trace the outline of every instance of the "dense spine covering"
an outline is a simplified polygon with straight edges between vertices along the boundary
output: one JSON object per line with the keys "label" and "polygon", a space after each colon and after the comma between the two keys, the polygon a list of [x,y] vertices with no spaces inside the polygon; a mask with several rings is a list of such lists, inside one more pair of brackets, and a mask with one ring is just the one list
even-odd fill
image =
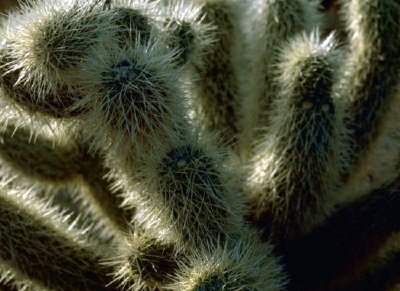
{"label": "dense spine covering", "polygon": [[188,291],[225,290],[230,291],[243,290],[260,291],[285,290],[286,280],[282,267],[279,262],[272,254],[272,249],[270,245],[258,243],[258,237],[250,231],[244,229],[240,237],[233,238],[221,245],[211,245],[199,248],[188,255],[185,259],[180,262],[179,272],[174,276],[173,281],[167,289]]}
{"label": "dense spine covering", "polygon": [[355,164],[351,171],[347,171],[348,176],[343,187],[340,190],[340,195],[335,195],[336,204],[341,205],[347,205],[360,198],[368,194],[374,189],[395,180],[398,176],[398,166],[396,157],[400,156],[400,132],[398,129],[398,118],[400,115],[400,82],[397,86],[397,91],[394,95],[392,101],[392,105],[386,109],[381,121],[379,133],[370,143],[367,151],[363,154],[361,159]]}
{"label": "dense spine covering", "polygon": [[203,10],[204,4],[194,2],[185,0],[173,0],[165,3],[158,9],[162,12],[157,18],[158,25],[165,34],[167,46],[178,50],[178,63],[182,65],[186,65],[188,69],[186,77],[194,81],[190,74],[194,74],[190,69],[197,68],[198,70],[204,67],[204,59],[213,47],[215,39],[214,35],[215,31],[215,26],[211,23],[205,20],[205,15]]}
{"label": "dense spine covering", "polygon": [[[198,76],[198,80],[193,80],[195,89],[193,93],[195,97],[194,103],[197,110],[197,116],[200,125],[209,131],[218,131],[222,134],[221,142],[226,145],[232,145],[235,141],[237,130],[236,118],[237,112],[237,101],[238,87],[233,65],[233,46],[236,39],[235,22],[237,21],[235,12],[230,1],[201,0],[202,5],[201,9],[202,23],[213,26],[212,36],[215,39],[208,51],[204,53],[201,64],[195,64],[195,75]],[[195,41],[194,45],[198,45]]]}
{"label": "dense spine covering", "polygon": [[109,265],[114,267],[114,282],[124,290],[148,290],[159,289],[163,290],[164,287],[171,282],[173,276],[178,269],[178,257],[175,251],[174,244],[160,240],[157,235],[152,234],[151,231],[145,232],[139,230],[132,233],[127,234],[126,241],[126,245],[124,249],[120,250],[120,255],[109,262]]}
{"label": "dense spine covering", "polygon": [[224,160],[224,152],[216,149],[212,137],[208,136],[199,137],[198,130],[159,141],[153,143],[151,151],[146,152],[147,158],[140,167],[130,174],[125,188],[132,189],[126,197],[126,205],[133,204],[137,206],[136,220],[148,229],[156,229],[161,233],[167,233],[167,237],[172,237],[173,241],[177,241],[177,249],[186,249],[199,245],[213,244],[218,240],[224,241],[228,232],[237,232],[243,223],[243,205],[242,198],[239,194],[236,185],[232,183],[232,174],[223,166]]}
{"label": "dense spine covering", "polygon": [[148,0],[115,0],[110,3],[110,13],[112,18],[112,22],[118,27],[115,37],[123,46],[128,39],[132,44],[138,37],[144,44],[148,41],[155,26],[154,20],[157,15],[155,5],[150,3]]}
{"label": "dense spine covering", "polygon": [[79,175],[81,167],[81,162],[84,157],[76,144],[71,143],[67,144],[56,143],[52,139],[39,135],[34,135],[29,128],[23,127],[18,128],[10,123],[2,127],[0,122],[0,156],[2,164],[6,163],[16,172],[31,178],[33,180],[46,182],[61,183],[69,181]]}
{"label": "dense spine covering", "polygon": [[5,276],[0,278],[0,284],[1,290],[8,291],[21,291],[19,290],[26,291],[35,291],[33,290],[41,291],[45,291],[44,289],[37,285],[36,285],[29,281],[25,280],[19,280],[15,278],[14,274],[10,271],[3,273],[1,270],[0,273],[5,274]]}
{"label": "dense spine covering", "polygon": [[27,107],[35,104],[50,114],[68,117],[72,114],[67,109],[73,99],[74,93],[70,86],[71,81],[65,82],[71,78],[70,70],[79,64],[85,58],[89,48],[103,41],[113,33],[113,29],[110,23],[101,3],[95,2],[89,3],[78,0],[49,2],[45,1],[31,2],[22,6],[21,12],[12,14],[8,19],[9,23],[5,25],[2,34],[4,41],[2,48],[5,53],[6,64],[2,72],[2,85],[10,96],[18,102],[27,103]]}
{"label": "dense spine covering", "polygon": [[119,189],[115,189],[113,185],[115,181],[109,175],[110,169],[105,165],[104,156],[90,154],[85,150],[85,159],[88,163],[83,163],[84,167],[81,172],[82,178],[80,183],[86,190],[82,190],[82,200],[87,201],[89,207],[96,213],[105,218],[114,230],[116,236],[120,238],[120,232],[127,232],[131,227],[130,222],[135,213],[135,209],[127,209],[122,206],[124,200]]}
{"label": "dense spine covering", "polygon": [[77,288],[84,290],[114,290],[112,286],[107,286],[110,280],[109,275],[110,270],[101,265],[101,260],[106,258],[95,251],[95,246],[83,241],[84,236],[65,224],[62,217],[56,215],[55,210],[47,209],[45,205],[41,205],[27,194],[7,193],[2,189],[0,195],[0,241],[0,261],[23,278],[30,279],[44,287],[52,289],[73,290]]}
{"label": "dense spine covering", "polygon": [[85,112],[79,117],[78,126],[94,150],[107,151],[117,160],[122,162],[135,163],[150,144],[156,133],[167,134],[174,130],[178,130],[180,126],[179,122],[184,114],[181,102],[178,101],[181,94],[178,84],[180,68],[174,66],[176,51],[168,50],[158,38],[156,33],[151,36],[149,41],[143,44],[138,37],[133,43],[128,41],[126,46],[120,46],[112,43],[101,46],[92,51],[90,56],[76,73],[76,77],[80,84],[76,89],[82,93],[81,98],[77,99],[72,108],[85,108]]}
{"label": "dense spine covering", "polygon": [[[0,288],[15,290],[214,290],[285,290],[285,266],[289,274],[290,289],[324,290],[387,289],[398,287],[399,251],[398,167],[394,165],[400,152],[400,132],[397,125],[399,109],[399,33],[400,5],[397,0],[243,0],[27,0],[19,12],[14,12],[2,21],[0,31],[0,253]],[[328,34],[317,12],[317,2],[326,7],[343,8],[348,40],[341,38],[343,50],[337,51],[332,36],[321,42],[316,35],[306,36],[314,26],[320,26],[322,36]],[[263,245],[244,219],[245,215],[262,230],[262,239],[278,243],[275,251],[284,258],[282,267],[268,243]],[[247,209],[241,191],[250,201]],[[218,140],[209,130],[221,133]],[[229,149],[217,149],[216,143]]]}
{"label": "dense spine covering", "polygon": [[99,217],[105,217],[108,225],[115,229],[117,234],[121,229],[125,231],[129,228],[128,221],[130,221],[133,215],[120,207],[124,200],[116,194],[112,192],[111,185],[106,176],[108,171],[102,163],[102,157],[90,154],[85,147],[74,142],[61,141],[41,134],[35,134],[25,127],[17,127],[10,122],[6,122],[0,132],[0,160],[3,167],[3,171],[2,176],[9,175],[5,172],[12,172],[19,175],[19,179],[26,178],[32,184],[42,187],[49,185],[54,186],[63,186],[69,183],[77,183],[89,189],[91,191],[85,191],[81,189],[82,194],[77,196],[81,200],[89,203],[91,211],[99,214]]}
{"label": "dense spine covering", "polygon": [[299,33],[309,32],[320,23],[316,7],[316,2],[307,0],[257,0],[255,1],[238,1],[237,5],[241,11],[240,38],[243,43],[239,51],[242,55],[242,61],[237,63],[237,76],[240,83],[238,123],[240,132],[239,138],[240,146],[240,155],[247,159],[252,152],[253,143],[259,140],[261,134],[268,121],[268,113],[270,109],[271,101],[280,90],[274,87],[274,72],[277,62],[276,57],[281,44]]}
{"label": "dense spine covering", "polygon": [[40,291],[44,289],[31,281],[22,279],[16,277],[18,276],[4,265],[0,263],[0,286],[1,290],[8,291],[32,291],[36,290]]}
{"label": "dense spine covering", "polygon": [[336,101],[331,98],[331,87],[335,79],[335,69],[340,53],[334,50],[333,35],[321,42],[315,33],[308,37],[304,36],[294,39],[282,49],[275,87],[279,89],[276,98],[272,99],[268,133],[256,149],[250,168],[250,174],[247,186],[250,204],[256,220],[263,224],[271,223],[273,233],[290,239],[303,234],[331,212],[329,198],[338,188],[341,173],[346,165],[346,137],[343,122],[343,115]]}
{"label": "dense spine covering", "polygon": [[393,100],[394,94],[398,94],[397,90],[400,68],[400,53],[398,48],[400,44],[400,22],[400,2],[393,0],[371,1],[353,0],[351,1],[341,1],[346,22],[349,41],[349,51],[342,74],[341,81],[338,85],[336,92],[341,98],[347,98],[350,102],[349,109],[350,115],[348,125],[352,132],[353,150],[353,155],[352,159],[356,160],[360,158],[369,147],[371,140],[377,136],[381,128],[383,113],[394,104]]}
{"label": "dense spine covering", "polygon": [[0,71],[1,75],[0,82],[1,97],[6,100],[10,107],[17,110],[21,108],[31,115],[38,114],[46,116],[61,118],[72,117],[80,114],[82,112],[76,111],[72,111],[66,110],[66,107],[70,106],[73,101],[73,93],[65,88],[58,90],[57,94],[63,94],[63,99],[59,99],[58,95],[53,93],[42,94],[42,98],[38,98],[29,86],[22,84],[19,81],[21,70],[10,70],[9,66],[16,61],[8,55],[12,47],[6,43],[2,43],[0,46]]}

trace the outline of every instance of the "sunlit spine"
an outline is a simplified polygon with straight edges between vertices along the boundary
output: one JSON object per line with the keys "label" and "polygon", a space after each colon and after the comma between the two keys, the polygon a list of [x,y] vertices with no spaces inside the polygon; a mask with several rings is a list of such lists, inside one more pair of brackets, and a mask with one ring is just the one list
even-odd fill
{"label": "sunlit spine", "polygon": [[74,196],[99,217],[104,217],[105,222],[113,229],[116,236],[120,230],[127,230],[129,226],[128,222],[133,216],[119,207],[123,200],[117,194],[112,192],[111,183],[106,179],[107,171],[100,156],[94,156],[85,150],[85,146],[63,140],[55,137],[51,138],[42,134],[36,134],[26,127],[17,127],[10,122],[4,124],[0,123],[0,160],[2,167],[0,174],[3,180],[12,175],[11,179],[26,183],[39,188],[57,187],[62,188],[69,184],[80,184],[80,195]]}
{"label": "sunlit spine", "polygon": [[[113,24],[118,28],[112,39],[119,41],[121,45],[134,42],[136,38],[140,37],[141,42],[145,43],[149,40],[150,36],[154,31],[156,19],[159,14],[159,9],[157,4],[147,0],[117,0],[111,1],[110,6],[109,13]],[[162,39],[162,33],[157,36]]]}
{"label": "sunlit spine", "polygon": [[2,163],[7,163],[16,173],[20,173],[34,180],[38,181],[58,183],[64,183],[70,181],[80,173],[82,159],[83,155],[75,143],[60,143],[40,135],[36,135],[29,129],[25,127],[17,127],[10,123],[3,126],[0,122],[0,156]]}
{"label": "sunlit spine", "polygon": [[286,290],[287,279],[279,260],[273,255],[271,245],[258,242],[257,236],[249,235],[244,229],[241,236],[231,241],[221,245],[211,245],[199,248],[188,255],[184,260],[180,261],[179,267],[179,271],[173,278],[173,283],[166,287],[169,290],[198,291],[215,290],[225,290],[229,291],[242,290],[260,291],[279,290]]}
{"label": "sunlit spine", "polygon": [[199,69],[203,68],[205,64],[204,59],[212,50],[215,39],[215,25],[205,20],[205,15],[203,11],[205,5],[200,2],[196,3],[192,1],[184,0],[173,0],[166,3],[158,3],[160,7],[157,19],[157,25],[163,33],[167,46],[178,50],[178,55],[177,60],[179,64],[186,65],[186,76],[190,81],[194,81],[199,78],[190,76],[195,73],[192,69]]}
{"label": "sunlit spine", "polygon": [[[177,249],[188,249],[200,245],[212,244],[225,240],[228,233],[236,231],[243,223],[243,213],[244,203],[235,182],[233,169],[224,164],[225,158],[225,152],[216,148],[214,139],[208,135],[200,137],[198,132],[189,130],[183,135],[172,138],[154,141],[150,150],[145,153],[146,157],[140,166],[133,171],[126,171],[120,180],[126,194],[125,205],[137,205],[136,223],[142,225],[147,229],[155,229],[163,237],[177,241]],[[117,171],[114,176],[122,176]]]}
{"label": "sunlit spine", "polygon": [[17,275],[10,270],[6,265],[0,263],[0,286],[1,290],[8,291],[32,291],[36,290],[41,291],[45,291],[42,287],[26,279],[22,279],[17,277]]}
{"label": "sunlit spine", "polygon": [[0,238],[1,242],[0,253],[0,261],[17,274],[17,277],[28,279],[46,288],[60,290],[74,290],[78,288],[82,290],[115,290],[113,286],[107,285],[110,281],[109,275],[111,271],[102,265],[100,262],[113,254],[101,254],[96,251],[96,246],[85,239],[84,235],[65,223],[65,219],[53,209],[37,201],[27,193],[17,193],[1,189],[0,198]]}
{"label": "sunlit spine", "polygon": [[[17,60],[9,55],[12,46],[2,42],[0,45],[0,97],[3,103],[7,104],[9,108],[15,111],[24,111],[24,114],[32,119],[38,119],[38,116],[42,116],[45,118],[69,118],[80,114],[82,112],[66,110],[72,103],[74,93],[66,87],[57,91],[56,93],[53,92],[41,94],[41,98],[38,98],[37,92],[34,92],[35,88],[30,87],[23,84],[19,81],[21,70],[10,70],[10,66]],[[58,98],[60,94],[63,95],[62,99]],[[2,114],[2,119],[5,118],[6,114]]]}
{"label": "sunlit spine", "polygon": [[[237,17],[233,2],[229,1],[202,0],[198,2],[202,5],[200,9],[201,22],[200,25],[207,25],[212,27],[212,33],[209,38],[208,42],[212,41],[211,45],[208,45],[208,50],[203,53],[200,58],[195,56],[198,59],[194,65],[195,69],[193,73],[197,79],[192,80],[194,89],[192,93],[193,102],[196,112],[196,116],[199,125],[209,131],[219,131],[222,137],[220,142],[226,146],[232,146],[236,143],[237,127],[237,114],[238,106],[237,102],[238,86],[234,69],[234,57],[233,53],[234,45],[237,41],[236,25]],[[193,24],[194,36],[196,32]],[[198,45],[195,40],[193,44]]]}
{"label": "sunlit spine", "polygon": [[1,85],[7,96],[31,109],[38,109],[59,117],[67,117],[78,114],[65,110],[71,103],[75,94],[71,86],[71,70],[84,60],[90,48],[102,42],[115,32],[107,14],[101,2],[86,2],[78,0],[70,0],[66,1],[30,1],[22,6],[19,12],[11,13],[7,19],[8,23],[4,24],[1,34],[3,38],[2,47],[2,62],[6,62],[2,69]]}
{"label": "sunlit spine", "polygon": [[238,121],[239,127],[239,154],[245,159],[251,156],[254,144],[258,142],[262,136],[268,123],[272,100],[281,90],[274,87],[274,73],[280,46],[286,41],[299,33],[309,32],[321,22],[317,10],[317,1],[301,0],[260,0],[258,1],[237,1],[236,4],[241,12],[239,35],[241,43],[236,54],[241,54],[241,58],[236,64],[238,80],[240,84]]}
{"label": "sunlit spine", "polygon": [[149,41],[143,43],[139,35],[134,42],[126,41],[130,45],[122,46],[118,44],[106,44],[93,50],[90,56],[77,70],[75,75],[79,83],[77,90],[82,94],[75,101],[71,109],[80,108],[84,113],[79,116],[75,125],[82,134],[83,139],[87,141],[91,150],[105,152],[114,157],[115,161],[131,165],[142,158],[142,154],[149,146],[157,133],[168,135],[173,135],[181,126],[185,114],[183,102],[179,101],[182,94],[179,79],[181,68],[175,66],[176,51],[167,49],[154,31]]}
{"label": "sunlit spine", "polygon": [[347,122],[352,134],[352,161],[357,162],[369,148],[372,141],[378,136],[382,129],[382,122],[384,114],[391,106],[395,106],[393,98],[397,91],[400,62],[400,53],[398,49],[400,42],[400,21],[400,2],[392,0],[372,1],[353,0],[351,1],[339,1],[342,5],[343,16],[346,22],[346,28],[349,40],[349,51],[341,75],[341,79],[335,90],[335,94],[349,101],[349,110],[350,116]]}
{"label": "sunlit spine", "polygon": [[107,264],[114,268],[114,284],[118,285],[123,290],[137,291],[142,290],[162,289],[167,284],[171,282],[171,279],[178,269],[177,256],[173,243],[163,241],[158,235],[150,231],[135,230],[126,235],[126,246],[119,251],[119,255],[111,259]]}
{"label": "sunlit spine", "polygon": [[299,36],[290,41],[281,51],[275,86],[279,89],[276,97],[272,100],[269,124],[267,134],[257,147],[249,168],[250,172],[247,184],[247,190],[252,214],[255,220],[266,226],[270,226],[273,233],[279,238],[292,239],[302,235],[323,220],[332,210],[333,205],[330,200],[340,184],[340,175],[347,165],[347,132],[343,124],[344,114],[339,101],[331,98],[331,87],[335,79],[335,71],[341,54],[334,49],[333,34],[321,42],[316,31],[310,36]]}

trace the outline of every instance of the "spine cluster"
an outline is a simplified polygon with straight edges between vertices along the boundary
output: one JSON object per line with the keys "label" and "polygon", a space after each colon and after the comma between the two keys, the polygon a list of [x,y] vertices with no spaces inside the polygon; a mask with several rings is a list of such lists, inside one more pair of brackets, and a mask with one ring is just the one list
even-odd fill
{"label": "spine cluster", "polygon": [[[15,290],[174,290],[194,291],[339,290],[373,288],[384,291],[399,284],[399,180],[400,132],[397,127],[400,90],[400,3],[396,0],[99,0],[28,0],[0,21],[0,288]],[[339,9],[340,33],[329,32],[325,10]],[[376,164],[394,172],[373,181],[379,170]],[[393,155],[376,156],[388,147]]]}

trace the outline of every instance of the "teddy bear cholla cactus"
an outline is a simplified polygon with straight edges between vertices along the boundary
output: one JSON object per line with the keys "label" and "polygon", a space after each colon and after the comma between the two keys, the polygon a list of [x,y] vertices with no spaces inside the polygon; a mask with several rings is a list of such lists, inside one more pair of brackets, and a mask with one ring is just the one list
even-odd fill
{"label": "teddy bear cholla cactus", "polygon": [[[185,119],[186,110],[182,105],[184,93],[179,85],[180,67],[176,61],[180,52],[169,44],[176,36],[170,36],[155,25],[142,35],[141,29],[135,30],[137,18],[125,19],[139,13],[149,18],[149,23],[158,20],[147,10],[153,6],[148,2],[118,3],[109,9],[102,3],[67,2],[47,3],[43,1],[24,7],[21,15],[9,17],[10,25],[5,27],[5,42],[2,48],[3,77],[2,82],[4,102],[8,102],[16,110],[34,111],[31,117],[43,123],[48,118],[59,118],[64,126],[76,132],[74,138],[84,137],[83,144],[103,156],[111,176],[125,201],[122,206],[135,208],[136,215],[124,223],[134,222],[144,229],[132,246],[123,247],[126,242],[119,240],[110,245],[115,261],[109,263],[116,271],[116,280],[104,285],[106,289],[121,284],[122,288],[133,289],[180,286],[175,281],[188,276],[184,273],[178,276],[179,270],[156,270],[154,260],[164,260],[168,256],[182,265],[188,265],[186,273],[192,268],[200,268],[215,279],[232,281],[232,288],[243,288],[242,283],[237,287],[236,277],[241,277],[250,288],[277,288],[284,282],[280,267],[270,253],[270,247],[257,242],[257,237],[247,241],[248,249],[261,247],[264,251],[253,264],[251,251],[241,250],[238,254],[231,246],[244,240],[241,233],[251,232],[244,223],[240,197],[225,174],[212,140],[192,129]],[[219,263],[219,272],[214,274],[214,266],[203,266],[205,259],[201,260],[206,247],[211,251],[221,245],[222,249],[216,257],[226,256]],[[16,272],[52,289],[67,289],[79,285],[71,280],[71,287],[33,277],[20,266],[14,266]],[[73,161],[70,154],[62,152],[63,147],[56,144],[48,161],[58,160]],[[256,276],[250,270],[265,264],[268,270],[271,266],[270,280]],[[84,173],[95,169],[85,169],[73,163],[65,163],[64,167],[74,166],[66,171]],[[146,232],[156,233],[155,248],[147,248]],[[35,175],[54,173],[51,162],[42,161],[49,171],[36,171]],[[185,289],[202,288],[202,276]],[[127,240],[136,239],[134,235],[122,234],[116,226],[112,231],[125,236]],[[199,262],[193,266],[190,254],[197,251]],[[10,120],[5,119],[5,135],[9,135]],[[235,256],[248,261],[247,266],[240,266]],[[22,19],[19,25],[11,27],[13,17]],[[174,247],[162,248],[163,240]],[[46,141],[42,135],[36,135],[39,142]],[[4,157],[15,156],[5,150]],[[235,268],[231,280],[228,271]],[[82,37],[88,37],[87,42],[80,42]],[[16,135],[21,134],[16,124]],[[26,146],[26,140],[21,140],[22,145]],[[124,3],[128,8],[120,10]],[[56,269],[63,268],[54,263]],[[109,205],[117,208],[122,205]],[[38,248],[36,255],[41,256]],[[150,263],[143,263],[150,258]]]}
{"label": "teddy bear cholla cactus", "polygon": [[[331,211],[329,203],[332,194],[336,192],[348,160],[346,147],[348,140],[343,123],[344,115],[337,101],[330,98],[330,89],[335,80],[334,71],[340,60],[340,51],[334,51],[333,34],[321,43],[315,34],[308,38],[300,35],[281,51],[282,57],[276,71],[278,77],[275,86],[280,89],[272,103],[267,130],[268,134],[257,147],[251,165],[251,174],[246,187],[257,220],[271,220],[272,232],[281,232],[280,237],[295,237],[297,233],[303,234],[327,213]],[[281,115],[282,110],[289,115]]]}
{"label": "teddy bear cholla cactus", "polygon": [[[377,191],[347,206],[346,192],[360,192],[351,186],[356,176],[354,163],[365,164],[364,151],[374,147],[374,134],[386,124],[382,112],[395,94],[399,71],[398,40],[400,6],[396,1],[342,1],[350,33],[354,34],[347,49],[336,48],[332,35],[326,40],[320,40],[316,32],[308,38],[311,27],[321,24],[314,1],[237,1],[233,0],[169,1],[115,1],[43,1],[29,2],[19,13],[9,15],[2,28],[2,44],[0,49],[2,124],[1,161],[3,174],[2,226],[16,229],[3,231],[6,247],[15,244],[21,249],[13,260],[8,248],[2,248],[1,268],[9,279],[5,284],[21,289],[36,285],[54,290],[89,289],[255,290],[277,290],[285,288],[284,268],[288,269],[291,288],[307,289],[365,284],[364,273],[381,267],[365,268],[365,263],[376,252],[375,233],[360,227],[361,234],[370,237],[364,256],[343,255],[337,259],[324,255],[326,266],[332,259],[339,272],[312,264],[307,276],[320,271],[321,279],[303,280],[301,264],[305,264],[304,253],[313,256],[308,247],[318,245],[323,253],[331,244],[323,239],[338,226],[353,211],[359,215],[350,218],[349,225],[370,214],[372,223],[383,226],[378,236],[387,238],[399,228],[391,214],[378,216],[372,207],[384,200]],[[29,211],[28,204],[36,205],[34,191],[21,195],[13,194],[24,176],[23,181],[43,188],[69,180],[87,188],[76,195],[88,209],[75,204],[57,206],[82,212],[94,224],[101,223],[104,229],[87,228],[90,238],[76,232],[84,227],[67,228],[43,223],[54,210]],[[43,244],[35,239],[40,231],[61,244],[61,256],[73,252],[71,267],[64,268],[62,258],[54,254],[50,270],[56,270],[56,278],[44,276]],[[287,265],[281,266],[269,242],[263,244],[245,220],[245,216],[261,229],[265,240],[273,240]],[[340,276],[349,259],[359,269],[348,279]],[[397,201],[397,186],[388,180],[382,191]],[[24,264],[24,249],[33,252],[30,264]],[[223,136],[219,142],[209,130],[221,130]],[[242,171],[233,170],[235,161],[245,164]],[[363,130],[354,126],[365,122],[369,125]],[[31,154],[37,155],[39,167],[32,161]],[[355,142],[361,135],[363,147],[358,147]],[[88,276],[84,267],[94,266]],[[217,144],[228,146],[228,150],[218,149]],[[84,240],[84,247],[71,237]],[[82,268],[73,268],[83,262]],[[17,219],[8,221],[13,214]]]}

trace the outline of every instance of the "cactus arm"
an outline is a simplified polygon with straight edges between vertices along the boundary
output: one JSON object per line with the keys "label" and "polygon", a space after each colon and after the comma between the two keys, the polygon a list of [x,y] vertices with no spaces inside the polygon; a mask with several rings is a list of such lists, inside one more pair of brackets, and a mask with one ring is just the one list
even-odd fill
{"label": "cactus arm", "polygon": [[293,0],[261,0],[259,1],[239,1],[238,6],[244,11],[242,17],[240,38],[243,43],[241,50],[243,57],[243,62],[238,64],[238,76],[241,85],[239,95],[240,111],[238,115],[238,120],[240,132],[239,138],[240,146],[240,155],[247,159],[252,152],[252,148],[259,138],[268,122],[268,113],[271,101],[275,95],[279,93],[279,89],[274,88],[274,67],[277,63],[276,55],[281,44],[301,32],[309,32],[320,22],[315,1]]}
{"label": "cactus arm", "polygon": [[334,50],[334,41],[332,35],[322,42],[315,33],[310,37],[306,36],[294,38],[282,51],[276,79],[276,87],[280,89],[276,97],[272,102],[268,133],[257,149],[252,161],[250,174],[246,190],[249,194],[250,204],[257,221],[274,224],[271,231],[278,236],[292,239],[303,234],[319,223],[332,211],[329,199],[338,189],[340,178],[346,164],[346,133],[343,121],[343,115],[337,103],[331,97],[331,87],[335,78],[335,70],[340,52]]}
{"label": "cactus arm", "polygon": [[27,194],[23,195],[16,193],[6,193],[2,188],[0,199],[0,218],[1,222],[0,237],[1,242],[0,255],[0,260],[20,276],[27,278],[45,287],[52,289],[73,290],[79,286],[82,290],[115,290],[112,286],[106,286],[109,282],[108,270],[101,265],[100,261],[108,256],[102,256],[96,252],[93,245],[83,242],[81,234],[75,232],[67,225],[63,221],[62,217],[57,217],[55,212],[41,205]]}
{"label": "cactus arm", "polygon": [[349,40],[349,51],[337,92],[340,98],[350,100],[349,110],[351,117],[348,121],[348,126],[352,132],[353,152],[352,160],[356,163],[369,147],[371,142],[379,134],[382,124],[382,118],[386,110],[393,105],[393,97],[398,84],[400,68],[400,54],[398,49],[400,42],[400,25],[398,20],[400,16],[400,4],[396,1],[387,0],[383,1],[343,1],[344,17],[346,21]]}

